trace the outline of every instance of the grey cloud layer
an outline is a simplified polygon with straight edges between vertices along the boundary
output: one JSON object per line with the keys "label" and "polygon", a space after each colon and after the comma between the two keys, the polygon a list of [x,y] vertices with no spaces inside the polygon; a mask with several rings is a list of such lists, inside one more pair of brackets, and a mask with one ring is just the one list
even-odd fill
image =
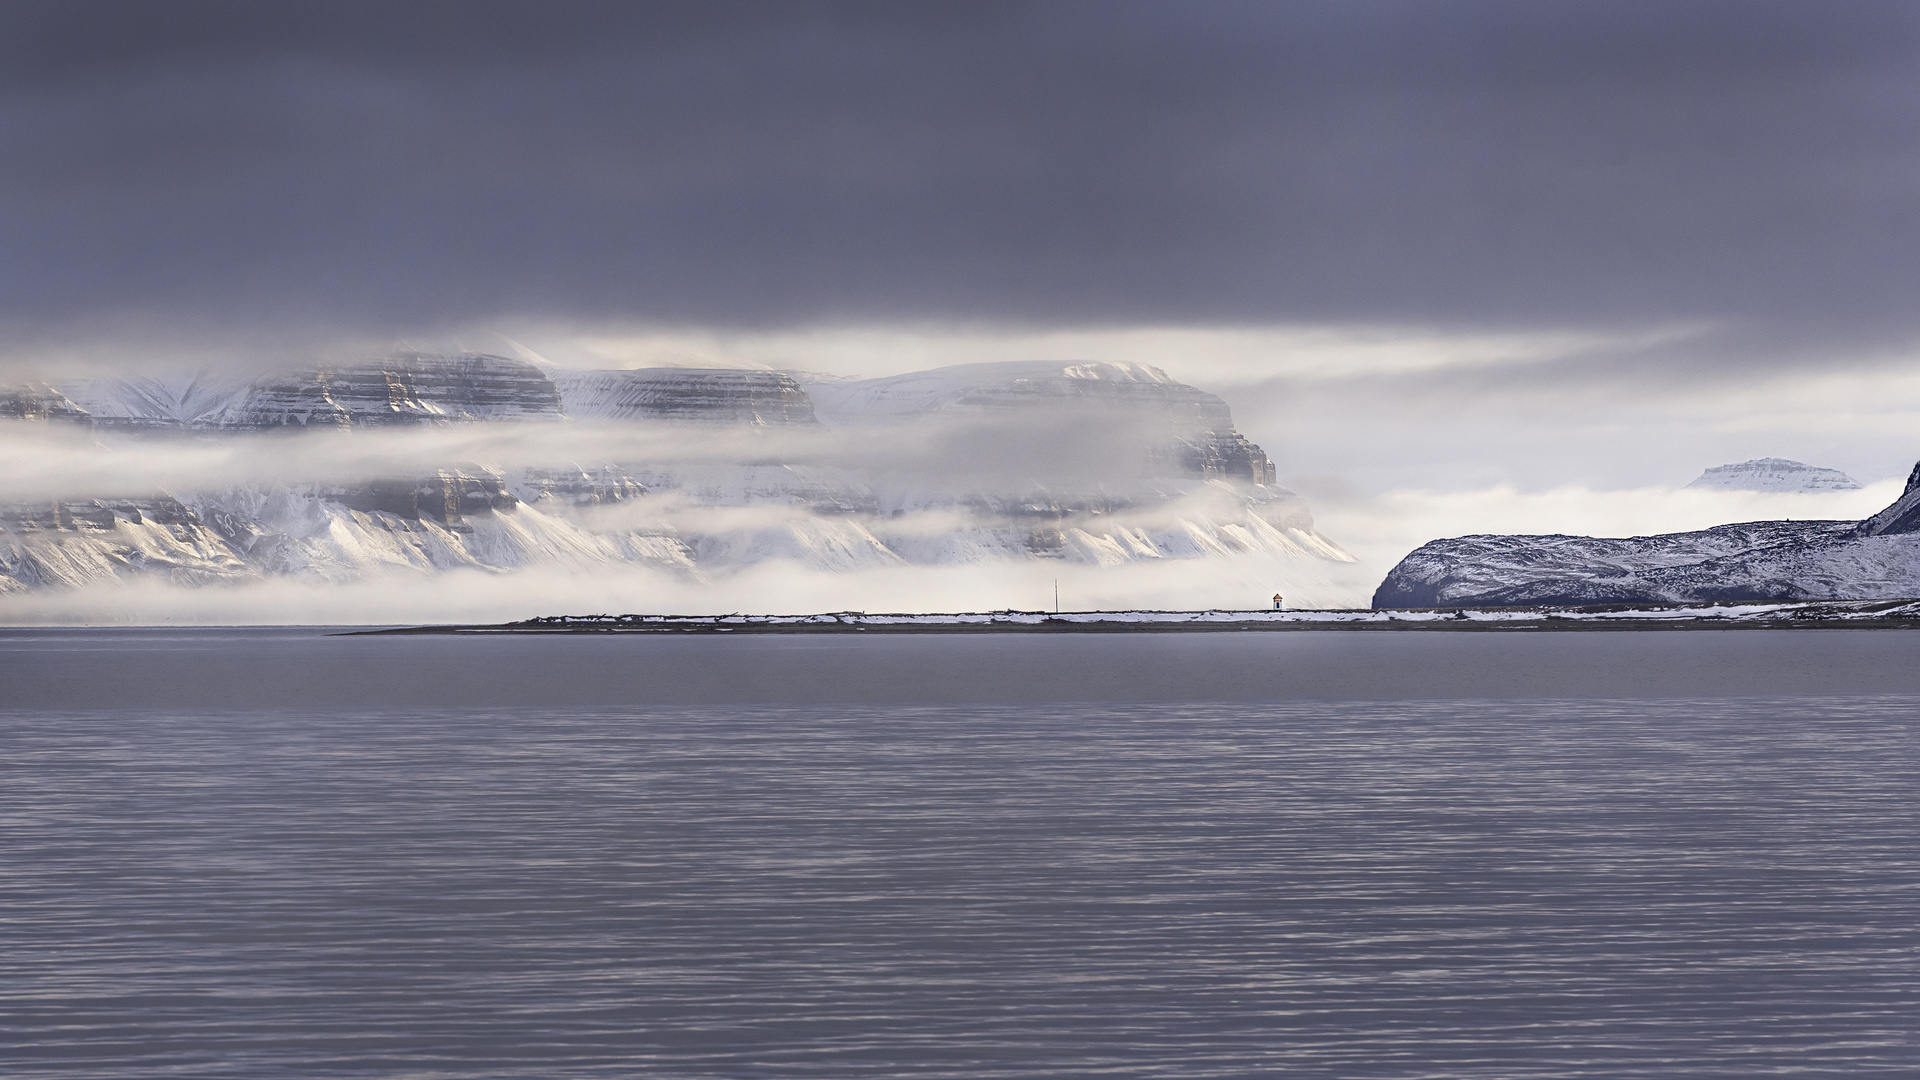
{"label": "grey cloud layer", "polygon": [[1920,10],[1907,3],[1590,2],[862,4],[104,3],[66,0],[0,11],[0,319],[20,331],[62,332],[140,313],[214,326],[375,333],[504,316],[750,326],[826,320],[988,320],[1046,324],[1367,321],[1508,325],[1594,325],[1694,320],[1762,328],[1750,341],[1892,340],[1917,329],[1912,300],[1920,253]]}

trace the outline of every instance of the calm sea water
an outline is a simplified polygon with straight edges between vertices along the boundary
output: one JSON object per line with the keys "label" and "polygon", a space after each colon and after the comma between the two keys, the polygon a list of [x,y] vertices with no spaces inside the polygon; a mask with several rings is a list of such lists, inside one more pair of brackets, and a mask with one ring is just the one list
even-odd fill
{"label": "calm sea water", "polygon": [[1628,1077],[1917,1075],[1920,1067],[1920,635],[1885,632],[1181,635],[1161,638],[510,640],[328,638],[313,632],[4,632],[0,654],[0,1075],[123,1077]]}

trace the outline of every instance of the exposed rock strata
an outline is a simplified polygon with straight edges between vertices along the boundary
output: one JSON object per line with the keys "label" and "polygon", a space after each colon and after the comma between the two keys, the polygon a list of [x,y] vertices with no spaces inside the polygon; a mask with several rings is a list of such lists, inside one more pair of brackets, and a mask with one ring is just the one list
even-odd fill
{"label": "exposed rock strata", "polygon": [[29,383],[7,387],[0,387],[0,420],[20,420],[65,423],[91,427],[94,420],[89,412],[52,387],[42,383]]}
{"label": "exposed rock strata", "polygon": [[553,370],[553,378],[561,393],[567,415],[578,419],[597,420],[666,419],[765,426],[816,423],[813,401],[790,374],[770,371],[717,369],[653,368],[649,369],[580,371]]}
{"label": "exposed rock strata", "polygon": [[236,401],[198,421],[207,426],[257,430],[290,427],[350,427],[494,420],[559,419],[563,414],[560,396],[551,379],[540,368],[524,361],[478,354],[444,357],[408,354],[377,362],[308,371],[252,384]]}
{"label": "exposed rock strata", "polygon": [[601,506],[623,503],[647,495],[647,487],[622,468],[613,466],[585,467],[576,466],[568,469],[530,468],[521,470],[511,486],[512,493],[526,503],[537,505],[550,502],[578,507]]}
{"label": "exposed rock strata", "polygon": [[428,518],[457,531],[466,528],[465,518],[513,508],[520,501],[506,489],[501,477],[492,473],[442,470],[420,478],[384,478],[326,491],[324,497],[351,510],[390,515],[410,522]]}
{"label": "exposed rock strata", "polygon": [[1687,487],[1717,490],[1768,492],[1812,492],[1856,490],[1861,486],[1849,476],[1839,470],[1810,466],[1800,462],[1778,458],[1765,458],[1709,468]]}
{"label": "exposed rock strata", "polygon": [[807,384],[821,414],[830,420],[897,419],[917,414],[961,411],[1005,412],[1053,409],[1068,412],[1109,412],[1119,424],[1136,425],[1150,442],[1147,460],[1175,473],[1261,484],[1273,484],[1276,470],[1266,454],[1234,429],[1230,409],[1221,398],[1170,378],[1164,371],[1150,365],[1095,363],[1071,364],[1012,362],[953,366],[880,379],[823,381]]}

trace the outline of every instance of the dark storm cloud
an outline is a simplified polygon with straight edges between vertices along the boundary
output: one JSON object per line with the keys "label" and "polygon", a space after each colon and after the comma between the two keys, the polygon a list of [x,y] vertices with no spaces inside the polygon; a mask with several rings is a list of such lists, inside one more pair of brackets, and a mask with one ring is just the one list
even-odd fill
{"label": "dark storm cloud", "polygon": [[1720,321],[1806,342],[1910,331],[1920,255],[1920,9],[1908,3],[1602,2],[855,4],[103,3],[67,0],[0,10],[0,319],[17,327],[72,328],[138,312],[254,329],[308,324],[372,332],[504,316],[759,325],[817,320],[967,320],[1066,323],[1361,321],[1520,325]]}

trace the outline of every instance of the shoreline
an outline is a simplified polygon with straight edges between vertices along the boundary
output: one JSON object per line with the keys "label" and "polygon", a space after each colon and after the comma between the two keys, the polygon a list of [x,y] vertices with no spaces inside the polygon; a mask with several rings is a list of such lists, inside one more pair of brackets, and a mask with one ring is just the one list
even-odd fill
{"label": "shoreline", "polygon": [[1693,604],[1623,604],[1490,608],[1151,611],[906,613],[835,612],[804,615],[626,615],[548,616],[497,624],[445,624],[348,631],[353,635],[475,634],[813,634],[1178,633],[1342,631],[1551,632],[1649,630],[1920,629],[1920,600],[1876,600]]}

